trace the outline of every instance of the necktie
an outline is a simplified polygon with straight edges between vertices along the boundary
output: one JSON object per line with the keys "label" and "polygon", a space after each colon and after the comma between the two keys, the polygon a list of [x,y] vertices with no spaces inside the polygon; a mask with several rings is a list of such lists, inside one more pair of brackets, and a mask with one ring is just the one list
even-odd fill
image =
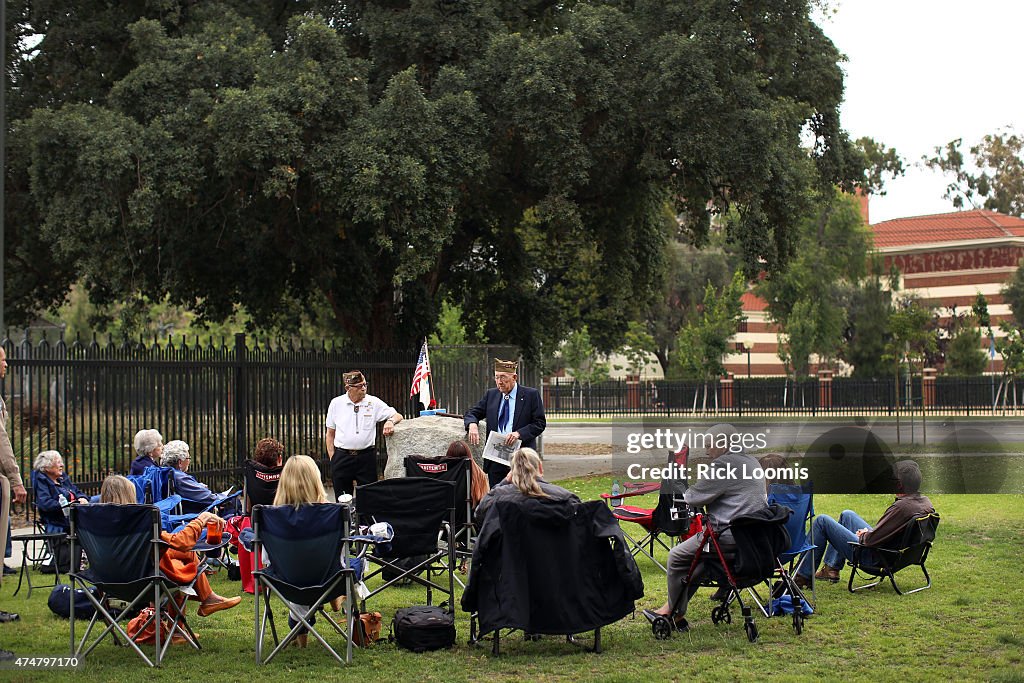
{"label": "necktie", "polygon": [[507,394],[503,396],[503,400],[499,411],[498,420],[498,432],[505,432],[508,426],[509,416],[509,397]]}

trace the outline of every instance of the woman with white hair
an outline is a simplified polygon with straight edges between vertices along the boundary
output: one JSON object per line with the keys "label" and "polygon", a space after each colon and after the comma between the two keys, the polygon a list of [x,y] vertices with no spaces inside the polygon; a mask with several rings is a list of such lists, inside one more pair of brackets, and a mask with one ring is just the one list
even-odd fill
{"label": "woman with white hair", "polygon": [[222,498],[213,492],[207,485],[200,482],[192,475],[188,471],[191,461],[190,448],[186,442],[179,440],[173,440],[164,445],[160,461],[161,466],[173,468],[174,492],[184,500],[206,506],[219,502]]}
{"label": "woman with white hair", "polygon": [[147,467],[154,467],[158,466],[163,446],[163,437],[157,429],[143,429],[136,433],[133,442],[133,447],[138,456],[131,462],[130,475],[142,475]]}
{"label": "woman with white hair", "polygon": [[70,479],[64,470],[64,462],[60,452],[53,450],[39,452],[33,464],[32,483],[35,504],[45,524],[47,533],[67,533],[70,529],[70,525],[59,497],[63,496],[68,504],[88,504],[88,499]]}

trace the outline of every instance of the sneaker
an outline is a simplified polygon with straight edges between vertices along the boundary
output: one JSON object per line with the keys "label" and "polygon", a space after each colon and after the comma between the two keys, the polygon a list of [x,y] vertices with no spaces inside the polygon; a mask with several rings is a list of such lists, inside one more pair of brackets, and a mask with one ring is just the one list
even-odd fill
{"label": "sneaker", "polygon": [[20,620],[20,615],[16,613],[11,613],[6,611],[0,610],[0,623],[7,623]]}
{"label": "sneaker", "polygon": [[17,569],[10,567],[5,564],[3,566],[3,575],[14,575],[18,573]]}

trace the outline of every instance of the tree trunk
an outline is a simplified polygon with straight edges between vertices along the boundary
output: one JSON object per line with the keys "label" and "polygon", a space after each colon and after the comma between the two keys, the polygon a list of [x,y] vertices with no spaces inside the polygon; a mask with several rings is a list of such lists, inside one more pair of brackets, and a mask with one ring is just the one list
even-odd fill
{"label": "tree trunk", "polygon": [[671,355],[668,350],[660,349],[656,349],[654,353],[662,369],[663,375],[666,379],[669,377],[669,372],[671,365]]}

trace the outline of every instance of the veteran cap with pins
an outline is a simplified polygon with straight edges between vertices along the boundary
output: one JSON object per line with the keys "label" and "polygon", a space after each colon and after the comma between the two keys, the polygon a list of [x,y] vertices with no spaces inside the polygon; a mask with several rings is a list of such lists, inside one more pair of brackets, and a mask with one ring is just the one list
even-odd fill
{"label": "veteran cap with pins", "polygon": [[503,360],[496,358],[494,360],[494,371],[497,372],[511,373],[513,374],[517,373],[517,361]]}

